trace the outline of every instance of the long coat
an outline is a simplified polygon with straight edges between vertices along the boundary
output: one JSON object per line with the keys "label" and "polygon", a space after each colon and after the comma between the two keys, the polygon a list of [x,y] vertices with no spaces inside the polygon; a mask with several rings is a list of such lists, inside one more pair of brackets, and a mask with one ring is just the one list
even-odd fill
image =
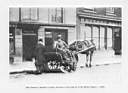
{"label": "long coat", "polygon": [[39,43],[38,43],[35,49],[34,54],[36,61],[35,65],[36,64],[37,65],[41,65],[45,63],[45,59],[44,54],[46,51],[46,47],[43,45]]}

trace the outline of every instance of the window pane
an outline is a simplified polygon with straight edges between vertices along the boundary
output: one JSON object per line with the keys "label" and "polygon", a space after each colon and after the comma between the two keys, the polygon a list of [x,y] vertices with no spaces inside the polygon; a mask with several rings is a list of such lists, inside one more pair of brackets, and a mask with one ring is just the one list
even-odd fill
{"label": "window pane", "polygon": [[19,21],[19,8],[9,8],[9,20],[12,21]]}
{"label": "window pane", "polygon": [[63,10],[60,8],[52,8],[50,12],[51,18],[51,20],[52,22],[61,23],[63,22],[62,15]]}
{"label": "window pane", "polygon": [[106,12],[114,13],[114,8],[113,8],[109,7],[111,8],[106,8]]}
{"label": "window pane", "polygon": [[38,9],[36,8],[31,8],[31,20],[37,20],[38,18]]}
{"label": "window pane", "polygon": [[57,8],[57,12],[56,10],[57,14],[57,20],[55,20],[59,23],[61,23],[62,22],[61,17],[62,17],[61,14],[61,8]]}
{"label": "window pane", "polygon": [[112,47],[112,28],[108,28],[107,31],[107,45],[108,47]]}
{"label": "window pane", "polygon": [[50,8],[51,20],[53,22],[57,21],[56,20],[56,13],[55,8],[52,8],[51,10]]}
{"label": "window pane", "polygon": [[99,32],[97,27],[93,27],[93,37],[96,38],[94,37],[98,38],[99,36]]}
{"label": "window pane", "polygon": [[98,49],[99,41],[98,43],[99,38],[97,37],[98,38],[93,38],[93,41],[96,46],[97,50]]}
{"label": "window pane", "polygon": [[30,8],[22,8],[21,11],[21,18],[22,20],[29,19],[30,19]]}
{"label": "window pane", "polygon": [[87,38],[91,38],[91,27],[87,26],[85,28],[85,37]]}

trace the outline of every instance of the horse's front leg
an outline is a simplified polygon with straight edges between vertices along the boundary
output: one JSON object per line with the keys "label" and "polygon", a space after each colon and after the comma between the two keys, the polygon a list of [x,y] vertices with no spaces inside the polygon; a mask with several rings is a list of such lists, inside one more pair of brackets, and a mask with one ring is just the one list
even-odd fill
{"label": "horse's front leg", "polygon": [[87,52],[86,57],[86,62],[85,63],[86,67],[89,67],[88,63],[89,59],[89,54]]}
{"label": "horse's front leg", "polygon": [[86,67],[91,67],[92,55],[91,51],[88,51],[87,55],[86,53]]}
{"label": "horse's front leg", "polygon": [[89,67],[93,66],[91,65],[92,59],[92,53],[88,54],[90,55],[89,58]]}
{"label": "horse's front leg", "polygon": [[93,65],[91,64],[92,62],[93,51],[90,51],[90,52],[89,56],[90,54],[89,61],[90,59],[89,67],[91,67]]}

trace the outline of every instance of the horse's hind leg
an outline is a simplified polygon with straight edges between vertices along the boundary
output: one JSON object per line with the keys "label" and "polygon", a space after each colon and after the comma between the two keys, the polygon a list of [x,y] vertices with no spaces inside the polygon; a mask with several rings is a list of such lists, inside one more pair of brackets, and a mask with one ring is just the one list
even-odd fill
{"label": "horse's hind leg", "polygon": [[89,51],[86,57],[87,57],[86,60],[86,67],[91,67],[91,58],[92,54],[91,56],[91,51]]}
{"label": "horse's hind leg", "polygon": [[90,62],[89,67],[93,66],[92,65],[92,63],[91,65],[93,53],[94,52],[90,51]]}
{"label": "horse's hind leg", "polygon": [[90,66],[88,64],[89,58],[89,54],[87,52],[86,57],[86,64],[85,62],[86,67]]}
{"label": "horse's hind leg", "polygon": [[90,58],[89,62],[90,60],[89,64],[89,67],[93,66],[91,65],[92,59],[92,54],[90,54],[89,58]]}

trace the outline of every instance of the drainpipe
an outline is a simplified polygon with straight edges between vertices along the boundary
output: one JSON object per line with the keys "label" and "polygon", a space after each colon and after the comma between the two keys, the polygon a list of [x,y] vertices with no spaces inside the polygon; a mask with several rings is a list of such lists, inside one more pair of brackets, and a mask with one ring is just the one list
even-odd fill
{"label": "drainpipe", "polygon": [[19,8],[19,22],[21,22],[21,8]]}
{"label": "drainpipe", "polygon": [[61,23],[63,23],[63,8],[61,8]]}

